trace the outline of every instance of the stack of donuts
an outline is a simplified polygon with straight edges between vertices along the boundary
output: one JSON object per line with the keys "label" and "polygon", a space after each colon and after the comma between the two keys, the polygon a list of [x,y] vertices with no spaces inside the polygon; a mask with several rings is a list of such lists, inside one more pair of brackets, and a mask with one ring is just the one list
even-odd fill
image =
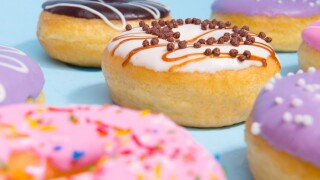
{"label": "stack of donuts", "polygon": [[[320,2],[313,0],[245,0],[241,1],[215,0],[212,5],[212,18],[203,20],[198,18],[172,18],[168,6],[152,0],[48,0],[43,3],[38,25],[37,36],[40,43],[50,57],[67,64],[89,68],[101,68],[111,98],[116,105],[68,105],[60,107],[45,104],[44,90],[45,76],[40,67],[31,57],[15,48],[0,44],[0,180],[106,180],[110,179],[147,180],[224,180],[228,178],[222,166],[212,154],[194,140],[182,126],[196,128],[220,128],[245,122],[248,162],[254,178],[258,180],[281,180],[320,179],[320,147],[318,141],[320,137],[320,70],[320,22],[315,20],[319,19]],[[293,52],[298,51],[300,70],[285,76],[281,75],[282,64],[275,51]]]}

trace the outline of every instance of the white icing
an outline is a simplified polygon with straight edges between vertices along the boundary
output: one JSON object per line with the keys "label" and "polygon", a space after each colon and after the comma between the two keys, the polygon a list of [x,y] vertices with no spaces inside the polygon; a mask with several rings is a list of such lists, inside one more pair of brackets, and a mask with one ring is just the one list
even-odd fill
{"label": "white icing", "polygon": [[[0,54],[0,66],[6,67],[21,73],[23,73],[25,74],[29,72],[29,70],[27,66],[22,62],[18,59],[11,56],[7,56],[7,55]],[[2,52],[6,52],[20,55],[25,56],[26,56],[26,54],[17,49],[11,48],[4,46],[0,46],[0,48],[4,48],[2,49],[0,49],[0,53]],[[10,64],[7,62],[3,61],[4,58],[7,61],[12,61],[17,65],[11,64]]]}
{"label": "white icing", "polygon": [[[67,0],[70,2],[83,2],[97,4],[101,5],[110,9],[114,12],[120,17],[122,25],[121,27],[116,26],[107,19],[102,13],[84,5],[71,3],[59,3],[45,6],[45,9],[51,9],[56,7],[60,7],[60,6],[80,8],[88,11],[98,16],[107,24],[114,29],[119,30],[119,31],[124,30],[127,24],[126,25],[126,20],[123,14],[119,10],[112,6],[102,0],[94,1],[74,0]],[[167,9],[169,8],[160,3],[150,0],[146,0],[148,1],[137,1],[126,3],[143,9],[150,13],[155,19],[159,19],[161,15],[159,10],[156,8],[145,3],[146,2],[160,6],[165,8]],[[54,1],[52,0],[47,0],[47,2],[50,1]]]}
{"label": "white icing", "polygon": [[[218,58],[209,56],[205,59],[200,61],[190,63],[174,70],[180,72],[189,72],[214,73],[225,70],[236,70],[245,69],[254,66],[262,66],[263,64],[259,61],[250,60],[250,61],[239,62],[236,58],[224,58],[220,57]],[[156,47],[142,50],[131,57],[130,61],[133,65],[153,70],[157,72],[168,72],[172,66],[178,65],[192,59],[204,56],[202,55],[191,56],[178,61],[168,62],[163,61],[162,55],[167,52],[166,46]],[[192,48],[180,49],[169,54],[167,58],[175,58],[194,53],[203,53],[208,48],[214,49],[216,47],[220,48],[221,53],[227,53],[232,49],[237,49],[241,54],[246,50],[250,50],[251,54],[260,57],[267,59],[271,55],[269,51],[260,47],[249,45],[243,45],[236,47],[229,45],[222,45],[216,44],[209,46],[203,46],[200,48]],[[179,31],[181,35],[179,40],[190,40],[206,32],[202,30],[199,25],[187,24],[174,29],[172,30],[175,32]],[[134,37],[153,37],[155,36],[147,34],[140,28],[135,28],[130,31],[123,32],[119,36],[126,37],[110,42],[107,47],[108,51],[112,52],[120,42],[126,39]],[[136,39],[138,40],[132,40],[122,43],[116,50],[114,55],[119,56],[125,59],[132,50],[142,47],[143,40]],[[232,30],[228,29],[219,29],[203,36],[200,38],[206,39],[210,37],[214,37],[217,39],[222,36],[227,32],[232,33]],[[262,39],[256,37],[256,41],[263,44],[272,51],[272,47]],[[162,39],[159,39],[159,44],[167,44],[168,42]],[[193,46],[194,42],[190,42],[187,46]]]}
{"label": "white icing", "polygon": [[0,84],[0,103],[4,101],[6,97],[6,93],[5,89],[1,83]]}

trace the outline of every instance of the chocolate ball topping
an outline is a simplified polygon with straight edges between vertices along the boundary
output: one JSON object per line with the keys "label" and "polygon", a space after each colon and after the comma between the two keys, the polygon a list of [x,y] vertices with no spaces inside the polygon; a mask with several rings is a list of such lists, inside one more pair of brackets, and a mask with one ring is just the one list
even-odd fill
{"label": "chocolate ball topping", "polygon": [[229,55],[232,57],[236,57],[238,54],[238,50],[234,49],[232,49],[229,51]]}
{"label": "chocolate ball topping", "polygon": [[200,48],[201,46],[202,45],[198,42],[197,42],[193,44],[193,47],[196,48]]}
{"label": "chocolate ball topping", "polygon": [[212,52],[214,54],[212,55],[219,56],[220,54],[220,49],[218,48],[214,48]]}
{"label": "chocolate ball topping", "polygon": [[167,46],[167,50],[169,51],[173,51],[175,47],[174,43],[168,43]]}
{"label": "chocolate ball topping", "polygon": [[263,39],[267,36],[266,35],[264,32],[260,32],[258,36],[259,37],[262,39]]}
{"label": "chocolate ball topping", "polygon": [[144,48],[145,47],[146,47],[150,45],[148,40],[144,40],[142,44]]}
{"label": "chocolate ball topping", "polygon": [[249,50],[245,50],[243,54],[247,59],[250,59],[251,55],[251,52]]}
{"label": "chocolate ball topping", "polygon": [[272,38],[271,37],[267,37],[266,36],[265,41],[268,43],[272,42]]}
{"label": "chocolate ball topping", "polygon": [[239,61],[242,62],[247,58],[243,55],[239,55],[238,58]]}
{"label": "chocolate ball topping", "polygon": [[159,39],[157,38],[152,38],[151,41],[151,45],[157,45],[159,43]]}
{"label": "chocolate ball topping", "polygon": [[185,49],[187,46],[187,42],[185,41],[181,41],[177,43],[179,44],[178,45],[179,49]]}
{"label": "chocolate ball topping", "polygon": [[208,48],[204,51],[204,55],[209,56],[212,54],[212,50],[209,48]]}
{"label": "chocolate ball topping", "polygon": [[213,37],[211,37],[206,40],[206,44],[211,45],[217,42],[215,38]]}
{"label": "chocolate ball topping", "polygon": [[197,41],[201,44],[205,44],[206,43],[205,39],[200,39]]}
{"label": "chocolate ball topping", "polygon": [[132,26],[129,24],[126,25],[126,30],[128,31],[132,30]]}

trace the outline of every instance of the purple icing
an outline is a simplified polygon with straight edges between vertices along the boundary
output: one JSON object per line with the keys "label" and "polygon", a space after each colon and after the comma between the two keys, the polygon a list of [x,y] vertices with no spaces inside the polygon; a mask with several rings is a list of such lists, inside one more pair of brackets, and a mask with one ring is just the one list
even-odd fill
{"label": "purple icing", "polygon": [[222,13],[239,13],[251,16],[259,15],[270,16],[278,16],[285,15],[283,16],[303,17],[307,17],[316,15],[320,13],[320,5],[319,0],[217,0],[213,3],[212,8],[213,12]]}
{"label": "purple icing", "polygon": [[43,87],[44,83],[44,77],[42,72],[39,66],[34,62],[28,56],[22,52],[16,49],[9,47],[0,45],[0,105],[6,105],[10,104],[26,102],[29,97],[34,98],[38,97]]}
{"label": "purple icing", "polygon": [[[290,154],[298,157],[319,167],[320,167],[320,142],[319,144],[320,136],[320,71],[294,75],[277,81],[272,90],[263,90],[258,98],[253,111],[253,121],[260,123],[261,129],[260,135],[273,146]],[[303,115],[313,119],[306,124],[306,118],[301,119],[296,115]],[[284,117],[285,112],[292,115],[292,118]],[[297,98],[301,100],[300,104],[292,101]],[[275,98],[282,99],[277,104]]]}

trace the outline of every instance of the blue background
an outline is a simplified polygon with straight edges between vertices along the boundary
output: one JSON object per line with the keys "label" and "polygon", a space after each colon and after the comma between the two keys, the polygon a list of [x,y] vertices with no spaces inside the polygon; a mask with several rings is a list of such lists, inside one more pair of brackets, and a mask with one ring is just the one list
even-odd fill
{"label": "blue background", "polygon": [[[69,66],[53,60],[46,55],[37,40],[36,35],[37,23],[39,15],[42,10],[41,7],[42,1],[10,0],[1,2],[0,11],[0,44],[2,44],[15,47],[24,51],[31,57],[40,64],[44,72],[46,81],[44,89],[47,99],[47,104],[52,105],[87,104],[99,104],[112,103],[108,93],[101,70],[80,68]],[[229,128],[200,130],[198,129],[187,129],[197,141],[208,149],[213,155],[217,155],[227,172],[229,180],[248,180],[252,179],[247,165],[246,154],[246,148],[244,138],[244,125],[240,124]],[[171,8],[173,17],[177,18],[198,17],[202,19],[210,18],[212,0],[203,0],[199,1],[191,0],[160,0]],[[282,74],[284,75],[291,71],[297,71],[297,53],[282,53],[277,55],[279,56],[283,67]]]}

